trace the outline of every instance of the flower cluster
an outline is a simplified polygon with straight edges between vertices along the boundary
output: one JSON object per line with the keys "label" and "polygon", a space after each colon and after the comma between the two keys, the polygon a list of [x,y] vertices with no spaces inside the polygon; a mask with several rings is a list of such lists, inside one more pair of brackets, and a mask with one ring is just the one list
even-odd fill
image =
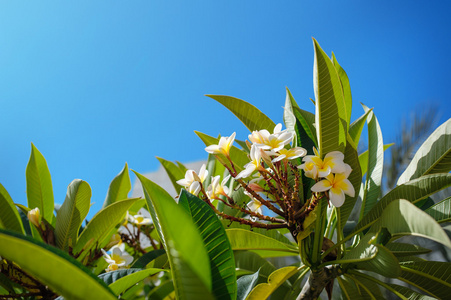
{"label": "flower cluster", "polygon": [[343,161],[344,157],[343,153],[336,151],[331,152],[325,155],[324,159],[321,159],[316,149],[314,148],[315,155],[308,155],[303,158],[303,164],[298,167],[303,170],[304,170],[305,176],[319,181],[310,189],[314,192],[329,192],[329,199],[336,208],[342,206],[345,200],[345,194],[352,197],[356,194],[354,188],[348,179],[349,176],[352,170],[350,166]]}

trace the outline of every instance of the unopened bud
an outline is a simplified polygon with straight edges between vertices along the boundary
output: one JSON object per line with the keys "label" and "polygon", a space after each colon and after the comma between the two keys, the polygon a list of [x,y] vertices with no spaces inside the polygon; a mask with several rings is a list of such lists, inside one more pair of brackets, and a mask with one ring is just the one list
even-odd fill
{"label": "unopened bud", "polygon": [[38,207],[37,207],[33,209],[29,211],[28,210],[27,216],[30,222],[38,228],[40,227],[41,216],[40,211]]}

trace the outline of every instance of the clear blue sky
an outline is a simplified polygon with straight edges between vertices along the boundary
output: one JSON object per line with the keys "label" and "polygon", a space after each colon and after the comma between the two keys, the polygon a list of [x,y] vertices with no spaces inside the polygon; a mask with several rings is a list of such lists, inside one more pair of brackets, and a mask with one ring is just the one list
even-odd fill
{"label": "clear blue sky", "polygon": [[[223,94],[238,97],[255,105],[275,121],[281,123],[286,85],[302,107],[311,111],[313,56],[312,36],[316,38],[327,53],[333,51],[349,76],[354,100],[373,108],[381,124],[385,142],[391,142],[402,117],[431,101],[439,107],[442,122],[451,117],[451,25],[450,21],[451,1],[152,1],[2,1],[0,8],[0,180],[16,202],[26,204],[25,168],[29,158],[31,141],[45,155],[52,176],[55,202],[63,203],[68,183],[77,177],[91,184],[94,204],[90,216],[102,205],[110,182],[127,161],[132,169],[143,173],[156,170],[159,166],[155,156],[186,162],[207,158],[203,144],[192,131],[196,130],[215,136],[219,134],[227,135],[236,130],[239,140],[247,137],[247,130],[234,116],[204,94]],[[353,120],[363,112],[356,104],[353,114]]]}

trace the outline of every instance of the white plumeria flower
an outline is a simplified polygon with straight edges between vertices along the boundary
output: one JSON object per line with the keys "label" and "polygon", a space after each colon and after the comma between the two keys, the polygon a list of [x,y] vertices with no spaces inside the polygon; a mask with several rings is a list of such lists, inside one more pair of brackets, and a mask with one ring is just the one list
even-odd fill
{"label": "white plumeria flower", "polygon": [[199,182],[197,181],[195,181],[188,187],[187,191],[192,194],[196,196],[198,195],[201,189],[201,186]]}
{"label": "white plumeria flower", "polygon": [[256,200],[253,196],[246,192],[244,193],[251,197],[251,201],[247,203],[247,206],[250,211],[260,214],[262,214],[262,208],[261,208],[263,204],[258,200]]}
{"label": "white plumeria flower", "polygon": [[251,162],[250,162],[244,166],[245,169],[238,174],[236,178],[236,179],[245,178],[251,175],[254,171],[262,168],[261,165],[261,153],[262,149],[257,145],[253,144],[250,151],[250,156]]}
{"label": "white plumeria flower", "polygon": [[230,175],[229,175],[223,179],[221,183],[219,183],[220,177],[220,175],[216,175],[218,176],[212,177],[212,182],[208,188],[207,193],[208,198],[211,200],[217,199],[220,195],[226,196],[227,197],[229,193],[229,189],[226,185],[226,184],[230,177]]}
{"label": "white plumeria flower", "polygon": [[152,223],[152,220],[149,218],[147,218],[140,214],[138,214],[133,216],[129,215],[126,217],[128,217],[128,221],[136,225],[140,226],[144,225],[148,225]]}
{"label": "white plumeria flower", "polygon": [[107,269],[106,270],[107,272],[124,268],[131,264],[133,261],[133,257],[119,246],[114,246],[109,250],[111,251],[111,255],[110,255],[103,249],[101,249],[102,252],[105,260],[109,265]]}
{"label": "white plumeria flower", "polygon": [[307,152],[304,148],[300,147],[294,147],[296,148],[287,149],[283,148],[278,151],[278,156],[272,160],[273,163],[285,159],[290,160],[301,157],[305,156],[305,155]]}
{"label": "white plumeria flower", "polygon": [[275,126],[273,134],[270,134],[267,130],[253,131],[248,137],[251,142],[258,145],[263,149],[268,150],[272,150],[276,152],[283,148],[292,141],[294,135],[286,130],[281,131],[282,125],[280,123]]}
{"label": "white plumeria flower", "polygon": [[348,164],[345,164],[345,172],[336,174],[330,173],[322,180],[313,185],[311,189],[314,192],[320,192],[329,191],[329,196],[330,200],[335,207],[339,207],[342,206],[345,200],[345,194],[354,198],[355,192],[354,188],[348,179],[347,179],[352,170]]}
{"label": "white plumeria flower", "polygon": [[233,143],[235,139],[236,134],[235,132],[229,137],[221,137],[219,141],[218,145],[211,145],[205,148],[206,152],[210,153],[211,154],[222,154],[226,156],[227,157],[229,157],[230,148],[231,148]]}
{"label": "white plumeria flower", "polygon": [[206,166],[207,165],[203,164],[200,169],[199,174],[198,174],[193,170],[187,170],[185,174],[185,178],[176,181],[178,185],[184,186],[187,190],[191,186],[193,182],[198,181],[201,183],[203,183],[208,175],[208,170],[206,170]]}
{"label": "white plumeria flower", "polygon": [[297,168],[304,170],[306,176],[313,179],[316,179],[320,177],[325,177],[331,173],[341,173],[345,172],[345,163],[343,162],[344,154],[338,151],[334,151],[327,153],[323,161],[319,156],[318,151],[314,148],[315,155],[308,155],[303,158],[304,163]]}

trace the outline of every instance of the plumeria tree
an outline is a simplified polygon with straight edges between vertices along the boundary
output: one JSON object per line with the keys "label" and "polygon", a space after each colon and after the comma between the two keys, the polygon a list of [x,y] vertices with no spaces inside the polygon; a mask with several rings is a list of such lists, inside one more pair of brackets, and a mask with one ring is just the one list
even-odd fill
{"label": "plumeria tree", "polygon": [[[233,97],[209,95],[237,116],[249,130],[249,135],[238,139],[235,133],[219,138],[196,132],[206,146],[207,162],[198,170],[188,170],[183,164],[159,158],[178,194],[176,200],[165,190],[141,174],[134,172],[143,187],[144,199],[127,198],[131,188],[128,165],[111,182],[103,207],[91,220],[84,222],[90,207],[91,189],[87,183],[77,179],[69,185],[66,198],[60,207],[55,206],[48,167],[42,154],[33,145],[26,173],[28,206],[16,205],[0,184],[0,299],[44,298],[49,299],[243,299],[314,299],[321,297],[351,299],[382,299],[389,295],[403,299],[446,299],[451,292],[451,266],[449,262],[427,261],[421,256],[431,251],[411,242],[408,236],[418,236],[451,247],[450,235],[441,227],[451,220],[451,196],[432,204],[429,197],[451,185],[451,119],[439,126],[421,146],[390,192],[381,197],[384,151],[391,145],[384,145],[382,134],[373,110],[362,104],[362,115],[351,122],[353,104],[348,77],[333,54],[330,59],[314,39],[314,114],[300,108],[288,89],[283,114],[284,125],[275,123],[253,105]],[[356,149],[366,123],[368,132],[368,150],[359,154]]]}

